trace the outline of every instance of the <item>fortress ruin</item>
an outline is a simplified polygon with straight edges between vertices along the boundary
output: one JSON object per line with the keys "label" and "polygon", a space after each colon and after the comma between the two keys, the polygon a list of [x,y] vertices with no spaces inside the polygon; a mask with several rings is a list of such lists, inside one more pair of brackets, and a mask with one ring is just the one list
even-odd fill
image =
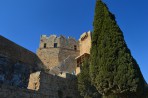
{"label": "fortress ruin", "polygon": [[78,41],[71,37],[65,38],[67,37],[62,36],[62,35],[58,37],[56,35],[52,35],[48,37],[46,35],[42,35],[40,39],[40,43],[39,47],[37,51],[37,54],[40,59],[48,70],[50,70],[50,72],[54,74],[58,74],[62,72],[66,72],[74,74],[78,74],[80,71],[80,65],[82,64],[83,60],[87,55],[88,57],[90,53],[91,43],[91,33],[90,31],[88,32],[83,33]]}
{"label": "fortress ruin", "polygon": [[76,75],[80,72],[80,68],[82,65],[85,58],[89,57],[90,53],[91,43],[91,31],[83,33],[78,41],[71,37],[67,38],[63,36],[58,37],[54,35],[49,36],[43,35],[41,36],[40,41],[39,47],[37,50],[37,55],[32,52],[24,48],[5,38],[1,36],[0,37],[0,94],[1,98],[55,98],[81,98],[77,89],[77,80]]}

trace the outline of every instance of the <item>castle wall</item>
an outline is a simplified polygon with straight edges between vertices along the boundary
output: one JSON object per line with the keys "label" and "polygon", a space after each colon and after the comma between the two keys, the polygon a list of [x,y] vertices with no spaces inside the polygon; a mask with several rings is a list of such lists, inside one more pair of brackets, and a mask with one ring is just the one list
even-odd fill
{"label": "castle wall", "polygon": [[40,92],[26,89],[18,88],[15,87],[2,85],[1,87],[0,85],[0,98],[54,98],[54,97],[49,95],[48,93],[48,95]]}
{"label": "castle wall", "polygon": [[[77,98],[81,97],[79,95],[79,93],[77,89],[77,81],[76,77],[69,74],[65,74],[65,78],[60,77],[58,76],[54,76],[50,74],[47,74],[42,72],[39,72],[31,74],[31,76],[29,77],[31,77],[29,85],[31,86],[27,87],[32,90],[36,90],[35,87],[36,89],[35,85],[36,86],[38,87],[39,85],[39,87],[38,92],[42,93],[46,95],[53,96],[48,98],[59,98],[59,96],[62,96],[61,98],[66,98],[68,97],[73,98]],[[60,92],[60,95],[59,94]]]}
{"label": "castle wall", "polygon": [[27,63],[31,65],[34,65],[41,64],[40,60],[38,60],[40,59],[36,56],[37,55],[32,52],[20,46],[9,40],[5,38],[0,35],[0,55],[1,55],[11,58],[15,59],[19,61]]}
{"label": "castle wall", "polygon": [[68,49],[75,50],[74,48],[75,45],[77,49],[76,50],[79,50],[79,45],[78,40],[77,42],[74,38],[70,37],[66,38],[63,36],[61,36],[59,37],[60,41],[60,48]]}
{"label": "castle wall", "polygon": [[80,67],[86,58],[89,58],[88,54],[89,55],[90,54],[91,44],[91,32],[89,31],[90,32],[85,32],[81,35],[79,40],[80,54],[77,58],[76,56],[77,64],[76,71],[76,75],[80,73],[81,70]]}
{"label": "castle wall", "polygon": [[[64,76],[67,78],[63,78],[56,76],[51,75],[43,72],[37,72],[35,71],[39,70],[38,65],[42,63],[35,54],[20,46],[16,44],[1,36],[0,37],[0,98],[58,98],[63,95],[63,98],[79,98],[79,94],[77,88],[77,82],[76,78],[72,78],[75,77],[70,75],[68,76]],[[52,49],[41,49],[41,53],[44,58],[50,58],[51,61],[48,63],[52,62],[55,64],[54,62],[60,62],[58,61],[54,61],[58,56],[58,60],[61,54],[59,52],[67,53],[66,52],[65,50],[60,50],[59,48],[55,48],[49,47]],[[66,56],[70,54],[70,52],[63,57],[60,58],[62,59]]]}
{"label": "castle wall", "polygon": [[45,48],[44,45],[45,47],[45,43],[46,44],[46,48],[49,48],[54,47],[54,43],[57,43],[57,47],[60,47],[60,38],[55,35],[52,35],[48,37],[46,35],[42,35],[40,39],[40,43],[39,48],[42,48],[40,49]]}
{"label": "castle wall", "polygon": [[80,51],[78,49],[77,51],[65,49],[61,49],[59,55],[59,60],[61,63],[62,61],[65,66],[63,70],[71,73],[75,71],[77,63],[75,59],[79,54]]}
{"label": "castle wall", "polygon": [[[69,37],[67,38],[61,35],[60,37],[55,36],[57,35],[52,35],[48,37],[46,35],[42,35],[40,39],[40,42],[39,49],[43,49],[46,48],[46,49],[50,48],[59,48],[68,49],[75,50],[75,46],[77,51],[78,49],[79,51],[79,42],[74,39],[75,38]],[[57,44],[57,46],[55,47],[55,44]]]}
{"label": "castle wall", "polygon": [[79,40],[80,48],[80,55],[85,54],[83,53],[87,53],[90,54],[91,44],[91,32],[89,31],[90,32],[86,32],[82,34]]}
{"label": "castle wall", "polygon": [[6,85],[19,87],[22,88],[27,88],[28,84],[29,78],[30,73],[34,72],[41,69],[39,68],[42,67],[42,63],[36,55],[30,51],[16,44],[1,36],[0,37],[0,85],[2,84]]}
{"label": "castle wall", "polygon": [[[40,72],[35,73],[31,74],[31,78],[30,82],[32,86],[31,85],[30,89],[24,89],[11,86],[1,85],[0,86],[0,98],[80,98],[79,91],[78,93],[77,86],[77,81],[75,77],[70,75],[66,75],[66,78],[63,78]],[[40,87],[39,90],[34,89],[33,85],[38,85],[38,83],[40,83],[39,86]],[[36,82],[39,81],[41,82]]]}
{"label": "castle wall", "polygon": [[[72,64],[74,65],[72,66],[76,66],[75,56],[76,58],[79,54],[79,44],[75,39],[70,37],[68,38],[66,38],[63,36],[58,37],[54,35],[52,35],[48,37],[46,35],[42,35],[40,41],[39,49],[37,50],[37,54],[38,56],[44,64],[48,70],[49,69],[50,69],[61,64],[64,60],[70,56],[73,60],[73,61],[69,63]],[[70,70],[72,69],[71,67]]]}
{"label": "castle wall", "polygon": [[58,48],[54,48],[50,47],[52,48],[38,49],[37,54],[40,59],[46,67],[48,69],[49,69],[57,65],[59,65],[59,58],[58,60],[59,56],[59,53],[60,49]]}

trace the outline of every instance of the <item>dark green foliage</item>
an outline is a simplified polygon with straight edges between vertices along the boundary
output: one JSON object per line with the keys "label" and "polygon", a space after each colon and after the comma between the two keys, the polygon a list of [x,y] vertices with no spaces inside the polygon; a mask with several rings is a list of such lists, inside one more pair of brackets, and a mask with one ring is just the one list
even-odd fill
{"label": "dark green foliage", "polygon": [[148,98],[148,85],[147,85],[145,90],[145,94],[147,98]]}
{"label": "dark green foliage", "polygon": [[90,74],[93,85],[97,88],[98,92],[104,95],[117,94],[122,97],[124,98],[123,96],[126,95],[126,97],[125,98],[128,98],[128,95],[132,98],[136,98],[137,97],[132,97],[130,96],[141,96],[142,93],[144,89],[144,80],[139,67],[137,63],[133,57],[132,56],[124,40],[124,37],[122,32],[118,26],[115,20],[115,16],[111,13],[109,12],[107,7],[101,0],[97,0],[95,12],[94,23],[93,22],[94,27],[94,31],[92,35],[92,40],[91,59]]}
{"label": "dark green foliage", "polygon": [[101,98],[120,98],[116,95],[110,95],[108,96],[104,96]]}
{"label": "dark green foliage", "polygon": [[58,90],[58,96],[59,98],[63,98],[63,92],[60,90]]}
{"label": "dark green foliage", "polygon": [[81,69],[82,69],[80,74],[78,76],[78,90],[80,91],[80,95],[84,97],[85,98],[101,98],[100,94],[97,92],[96,88],[92,85],[91,84],[91,80],[89,74],[89,65],[90,65],[88,61],[90,61],[88,59],[86,60],[85,61]]}
{"label": "dark green foliage", "polygon": [[143,95],[144,97],[142,98],[148,98],[148,85],[146,83],[145,90]]}
{"label": "dark green foliage", "polygon": [[67,96],[66,98],[73,98],[68,96]]}

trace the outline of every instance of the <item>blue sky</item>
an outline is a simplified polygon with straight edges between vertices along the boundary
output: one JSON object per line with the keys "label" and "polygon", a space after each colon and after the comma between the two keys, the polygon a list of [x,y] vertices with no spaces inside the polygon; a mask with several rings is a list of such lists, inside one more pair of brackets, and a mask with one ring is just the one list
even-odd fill
{"label": "blue sky", "polygon": [[[81,34],[86,31],[93,30],[93,26],[92,26],[94,15],[95,1],[97,0],[0,0],[0,35],[1,35],[28,49],[34,52],[36,52],[37,48],[38,48],[39,44],[40,35],[45,34],[49,35],[52,34],[62,35],[75,37],[77,40]],[[132,54],[137,61],[146,80],[148,83],[148,44],[147,46],[148,39],[148,35],[147,31],[148,27],[148,5],[147,7],[148,1],[146,0],[140,0],[142,1],[136,0],[104,0],[104,1],[108,6],[111,12],[115,14],[117,22],[122,30],[123,31],[126,42],[132,53]]]}

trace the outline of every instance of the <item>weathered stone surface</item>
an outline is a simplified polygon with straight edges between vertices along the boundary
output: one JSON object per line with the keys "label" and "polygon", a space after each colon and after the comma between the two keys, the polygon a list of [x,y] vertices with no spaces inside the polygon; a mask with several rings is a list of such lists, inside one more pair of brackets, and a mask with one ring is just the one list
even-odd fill
{"label": "weathered stone surface", "polygon": [[79,95],[79,93],[77,89],[77,80],[76,76],[70,75],[71,74],[66,74],[65,78],[64,78],[57,76],[56,76],[42,72],[38,72],[31,74],[30,78],[31,77],[33,79],[30,79],[29,83],[31,86],[31,87],[27,87],[29,88],[33,89],[31,90],[36,90],[36,87],[35,89],[31,88],[32,87],[33,84],[34,85],[33,87],[37,85],[39,85],[39,87],[38,92],[39,92],[46,95],[51,96],[55,96],[53,97],[58,98],[59,95],[58,94],[59,90],[63,95],[63,98],[67,98],[65,97],[70,96],[73,98],[77,98],[81,97]]}
{"label": "weathered stone surface", "polygon": [[80,48],[80,55],[81,55],[85,53],[91,54],[90,53],[91,43],[91,32],[89,31],[90,32],[86,32],[82,34],[79,40]]}
{"label": "weathered stone surface", "polygon": [[13,60],[7,57],[1,56],[0,54],[0,84],[15,86],[23,88],[26,88],[28,85],[29,78],[30,72],[33,72],[34,68],[22,62],[17,62],[17,60]]}
{"label": "weathered stone surface", "polygon": [[[78,56],[79,56],[80,51],[79,50],[79,45],[78,40],[77,42],[74,38],[68,37],[70,38],[66,38],[63,36],[57,37],[56,35],[52,35],[48,37],[44,35],[45,36],[41,36],[39,49],[37,50],[37,54],[38,56],[44,64],[48,70],[49,68],[50,70],[56,66],[58,66],[58,67],[62,64],[64,63],[65,67],[64,69],[60,69],[60,71],[65,71],[65,70],[70,73],[74,72],[76,68],[77,63],[76,62],[75,58]],[[65,59],[69,58],[69,62],[68,60]],[[64,61],[66,60],[66,62]]]}
{"label": "weathered stone surface", "polygon": [[9,40],[5,38],[0,35],[0,55],[11,58],[11,59],[16,60],[23,62],[24,62],[35,67],[39,66],[43,66],[41,61],[40,60],[37,55],[30,51],[20,46]]}
{"label": "weathered stone surface", "polygon": [[46,95],[36,91],[37,92],[30,90],[22,89],[9,86],[10,87],[6,87],[2,86],[1,88],[0,86],[0,98],[53,98]]}
{"label": "weathered stone surface", "polygon": [[77,63],[75,59],[75,57],[71,56],[69,56],[64,60],[57,66],[56,66],[51,69],[50,68],[50,73],[56,75],[57,75],[61,74],[65,72],[73,74],[75,74],[76,64]]}
{"label": "weathered stone surface", "polygon": [[40,72],[36,72],[31,74],[30,75],[29,84],[28,85],[28,89],[34,90],[38,91],[40,86]]}
{"label": "weathered stone surface", "polygon": [[[81,38],[81,42],[79,42],[74,39],[70,37],[69,38],[65,38],[64,36],[57,37],[54,35],[48,37],[44,35],[41,38],[40,46],[37,52],[37,55],[26,49],[16,44],[1,36],[0,37],[0,98],[58,98],[61,96],[64,98],[80,98],[79,93],[77,89],[77,79],[76,77],[66,73],[62,73],[65,72],[73,73],[75,72],[77,63],[75,59],[79,55],[89,51],[90,43],[91,45],[90,40],[91,34],[87,37],[89,38],[84,41],[83,37],[85,37],[85,33]],[[59,68],[59,73],[57,73],[59,76],[48,74],[44,72],[41,72],[42,68],[46,69],[50,69],[54,67]],[[88,43],[85,42],[90,42]]]}
{"label": "weathered stone surface", "polygon": [[[31,76],[30,83],[29,83],[31,87],[27,87],[30,89],[24,89],[16,87],[4,85],[3,84],[0,88],[0,98],[59,98],[61,95],[60,96],[59,92],[62,93],[62,97],[63,98],[68,98],[66,97],[75,98],[80,98],[79,93],[77,89],[77,80],[75,76],[70,75],[66,75],[66,78],[59,77],[57,76],[53,76],[53,75],[42,72],[38,72],[31,74]],[[38,85],[38,89],[34,88],[30,88],[33,86],[31,85]],[[31,89],[33,90],[28,90]]]}
{"label": "weathered stone surface", "polygon": [[37,55],[30,51],[20,46],[5,38],[1,36],[0,37],[0,84],[15,86],[22,88],[27,88],[29,80],[30,73],[34,72],[38,70],[41,70],[41,67],[43,67],[43,65],[41,61],[40,60]]}

